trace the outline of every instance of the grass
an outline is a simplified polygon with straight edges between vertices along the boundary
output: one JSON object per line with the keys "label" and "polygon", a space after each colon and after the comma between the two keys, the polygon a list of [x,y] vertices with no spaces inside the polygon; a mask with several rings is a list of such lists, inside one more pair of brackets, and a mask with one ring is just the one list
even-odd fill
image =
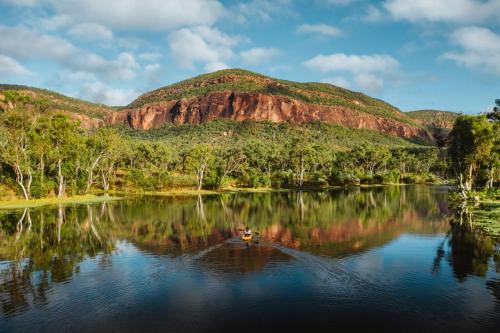
{"label": "grass", "polygon": [[474,226],[480,229],[485,233],[495,238],[500,238],[500,201],[486,201],[482,203],[480,207],[476,210],[474,210]]}
{"label": "grass", "polygon": [[289,191],[289,189],[279,189],[267,187],[263,188],[236,188],[232,187],[218,190],[210,190],[182,189],[184,188],[166,190],[160,191],[142,191],[138,192],[118,191],[110,191],[111,194],[126,196],[165,196],[169,197],[176,196],[187,196],[210,195],[215,195],[227,193],[263,193],[272,192]]}
{"label": "grass", "polygon": [[22,199],[16,199],[12,200],[0,201],[0,209],[9,209],[30,208],[44,206],[48,205],[65,204],[70,204],[74,203],[78,204],[87,203],[94,203],[110,201],[115,200],[119,200],[122,198],[111,196],[99,196],[88,194],[90,195],[82,195],[60,198],[46,198],[26,200]]}

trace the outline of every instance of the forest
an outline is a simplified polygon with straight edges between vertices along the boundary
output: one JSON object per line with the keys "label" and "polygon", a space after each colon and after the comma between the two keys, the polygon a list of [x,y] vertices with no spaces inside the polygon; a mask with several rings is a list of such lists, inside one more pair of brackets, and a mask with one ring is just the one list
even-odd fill
{"label": "forest", "polygon": [[354,130],[318,122],[305,124],[258,122],[236,122],[220,120],[194,125],[167,125],[161,128],[147,131],[136,131],[124,126],[102,127],[86,131],[66,114],[47,111],[42,103],[26,108],[28,102],[14,95],[16,107],[0,114],[0,196],[4,198],[20,197],[24,199],[67,196],[99,192],[158,192],[174,189],[286,188],[315,188],[333,186],[414,183],[439,183],[457,180],[460,185],[462,196],[469,197],[477,186],[491,188],[498,179],[499,161],[498,112],[487,115],[458,117],[445,147],[418,144],[366,130]]}

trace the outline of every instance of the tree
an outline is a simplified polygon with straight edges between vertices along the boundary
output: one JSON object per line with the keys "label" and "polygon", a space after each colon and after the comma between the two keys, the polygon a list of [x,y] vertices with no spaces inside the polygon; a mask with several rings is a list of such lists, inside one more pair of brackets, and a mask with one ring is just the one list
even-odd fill
{"label": "tree", "polygon": [[459,116],[456,120],[449,136],[449,153],[451,158],[452,166],[459,179],[460,192],[463,199],[467,199],[473,189],[478,171],[481,165],[487,164],[493,147],[494,137],[493,124],[484,116]]}
{"label": "tree", "polygon": [[289,162],[293,168],[295,176],[297,180],[299,187],[303,186],[305,174],[311,169],[316,162],[318,157],[317,150],[317,145],[312,142],[309,138],[303,136],[293,139],[288,147],[289,151],[289,156],[290,158]]}
{"label": "tree", "polygon": [[55,114],[50,119],[47,130],[48,139],[52,148],[50,155],[53,166],[56,170],[57,174],[57,195],[59,198],[64,196],[65,192],[65,175],[64,164],[77,156],[81,152],[75,149],[78,145],[78,141],[83,138],[79,135],[79,123],[70,119],[69,117],[63,114]]}
{"label": "tree", "polygon": [[33,119],[29,114],[24,114],[17,110],[13,110],[4,114],[3,123],[6,127],[5,138],[5,146],[2,150],[2,159],[13,169],[16,178],[16,182],[20,187],[26,200],[30,200],[30,193],[33,176],[33,168],[31,156],[31,146],[32,142],[30,139],[34,124]]}
{"label": "tree", "polygon": [[205,144],[197,144],[188,151],[185,160],[185,165],[186,169],[196,174],[197,182],[197,189],[201,190],[203,183],[203,179],[206,171],[210,164],[214,160],[214,155],[212,146]]}

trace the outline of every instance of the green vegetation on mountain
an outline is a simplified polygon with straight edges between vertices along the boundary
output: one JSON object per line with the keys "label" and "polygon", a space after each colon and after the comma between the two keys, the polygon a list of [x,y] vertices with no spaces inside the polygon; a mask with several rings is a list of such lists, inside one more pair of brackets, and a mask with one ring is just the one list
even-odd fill
{"label": "green vegetation on mountain", "polygon": [[12,107],[23,106],[26,108],[34,108],[42,112],[49,110],[56,111],[63,111],[71,113],[81,114],[96,119],[101,119],[118,109],[101,104],[97,104],[66,96],[52,91],[36,88],[18,85],[14,85],[0,84],[0,105],[10,103]]}
{"label": "green vegetation on mountain", "polygon": [[340,106],[374,115],[393,119],[415,125],[413,119],[407,116],[392,105],[358,92],[355,92],[326,83],[302,83],[277,79],[241,69],[228,69],[202,75],[145,93],[126,107],[135,108],[151,103],[202,96],[212,92],[228,91],[258,93],[273,95],[281,95],[313,104],[332,106]]}

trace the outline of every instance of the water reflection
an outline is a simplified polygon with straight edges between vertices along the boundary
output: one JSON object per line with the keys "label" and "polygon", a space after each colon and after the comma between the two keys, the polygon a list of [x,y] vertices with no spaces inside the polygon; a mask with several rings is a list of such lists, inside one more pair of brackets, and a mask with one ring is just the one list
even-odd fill
{"label": "water reflection", "polygon": [[[412,234],[442,237],[434,259],[430,258],[427,264],[435,275],[439,275],[445,262],[451,268],[457,281],[462,284],[470,275],[488,278],[485,286],[498,301],[499,278],[488,276],[489,264],[494,261],[499,272],[498,246],[494,241],[457,225],[450,228],[445,188],[415,186],[312,192],[284,192],[168,198],[138,198],[109,203],[28,209],[0,213],[0,298],[3,315],[9,315],[48,305],[49,294],[61,284],[80,274],[80,265],[92,257],[102,269],[121,264],[113,262],[121,252],[117,245],[125,240],[148,256],[184,261],[183,267],[196,267],[200,271],[218,276],[251,274],[263,271],[275,265],[288,263],[302,255],[308,261],[320,260],[323,265],[325,258],[337,260],[363,254],[387,244],[403,235]],[[259,233],[258,242],[246,243],[239,240],[240,230],[247,225]]]}

